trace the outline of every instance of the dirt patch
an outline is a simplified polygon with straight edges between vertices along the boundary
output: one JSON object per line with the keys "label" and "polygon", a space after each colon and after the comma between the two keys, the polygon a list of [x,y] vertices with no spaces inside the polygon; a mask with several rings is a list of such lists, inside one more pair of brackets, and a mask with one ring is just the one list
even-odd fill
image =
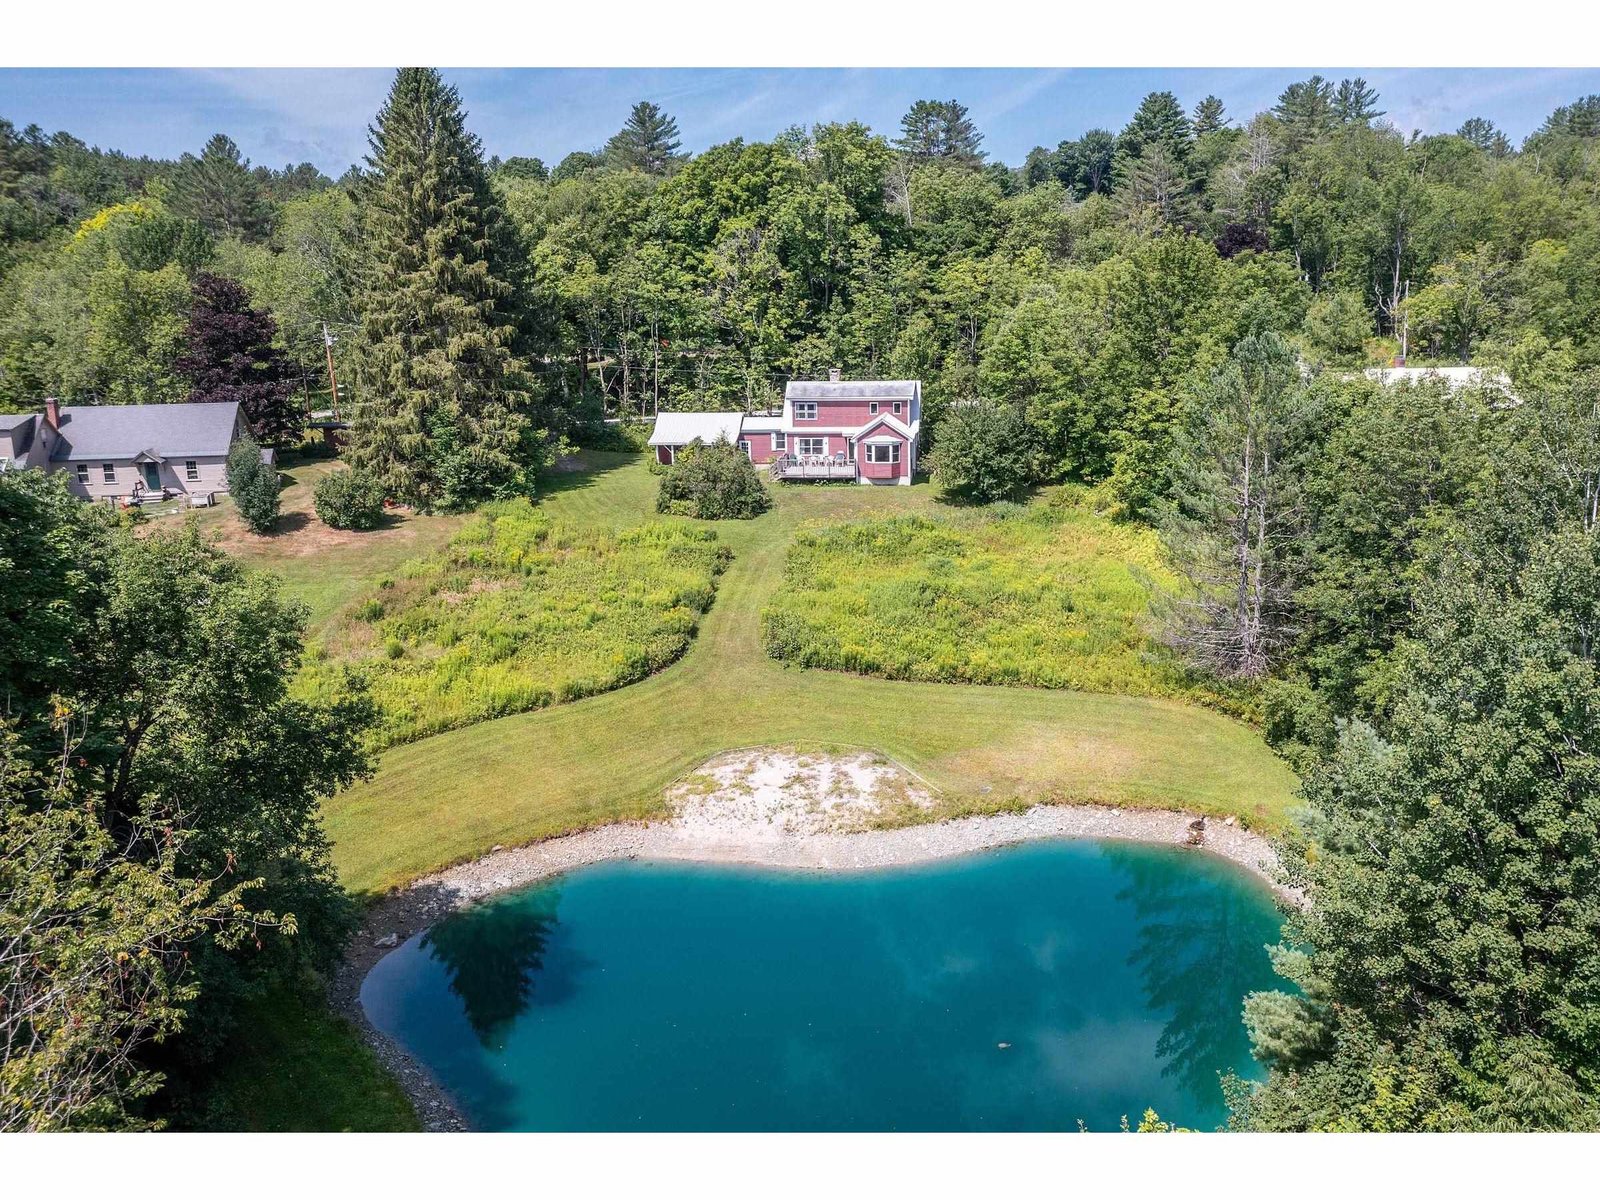
{"label": "dirt patch", "polygon": [[687,838],[710,841],[792,837],[861,831],[908,806],[925,811],[933,807],[934,796],[924,783],[882,755],[866,751],[841,754],[802,753],[792,749],[762,748],[731,752],[714,759],[667,790],[666,799],[674,815],[671,824]]}

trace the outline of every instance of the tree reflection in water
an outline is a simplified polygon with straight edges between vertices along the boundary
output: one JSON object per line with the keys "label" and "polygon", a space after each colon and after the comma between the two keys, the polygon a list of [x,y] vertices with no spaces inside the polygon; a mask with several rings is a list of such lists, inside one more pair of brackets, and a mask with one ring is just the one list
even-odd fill
{"label": "tree reflection in water", "polygon": [[1140,971],[1147,1001],[1153,1011],[1170,1013],[1156,1047],[1164,1076],[1173,1077],[1196,1102],[1215,1103],[1220,1073],[1248,1058],[1248,1037],[1241,1017],[1245,992],[1275,985],[1266,946],[1279,940],[1279,921],[1243,889],[1215,887],[1216,874],[1232,869],[1227,864],[1190,851],[1176,850],[1171,853],[1194,855],[1192,869],[1178,871],[1148,848],[1105,846],[1106,858],[1128,881],[1117,897],[1133,906],[1138,920],[1137,944],[1128,961]]}
{"label": "tree reflection in water", "polygon": [[420,943],[445,969],[451,991],[459,997],[469,1022],[483,1046],[497,1050],[505,1031],[531,1003],[556,1004],[571,995],[580,961],[569,955],[563,965],[547,964],[559,925],[558,910],[562,893],[558,885],[548,885],[507,899],[479,905],[454,915],[434,926]]}

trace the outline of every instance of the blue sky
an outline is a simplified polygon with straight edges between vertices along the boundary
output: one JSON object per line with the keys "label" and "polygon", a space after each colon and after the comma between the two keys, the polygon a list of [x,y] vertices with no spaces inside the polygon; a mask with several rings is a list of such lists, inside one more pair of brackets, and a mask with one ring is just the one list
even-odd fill
{"label": "blue sky", "polygon": [[[535,154],[552,165],[569,150],[595,148],[620,126],[634,100],[651,98],[677,117],[686,149],[697,151],[734,137],[764,139],[795,123],[858,119],[890,135],[915,98],[956,98],[969,106],[992,156],[1016,165],[1035,144],[1050,145],[1095,126],[1119,129],[1145,92],[1170,88],[1188,108],[1209,92],[1218,94],[1236,119],[1268,107],[1286,84],[1317,71],[1333,78],[1360,73],[1379,90],[1391,120],[1405,130],[1452,131],[1468,116],[1488,116],[1518,142],[1556,106],[1600,90],[1600,69],[1371,69],[1324,67],[1289,69],[734,69],[446,69],[470,111],[470,123],[492,155]],[[100,147],[167,157],[199,148],[213,132],[227,132],[253,162],[274,165],[308,160],[335,177],[364,153],[365,128],[382,101],[392,72],[364,69],[0,69],[0,114],[20,127],[34,121],[50,131],[65,129]]]}

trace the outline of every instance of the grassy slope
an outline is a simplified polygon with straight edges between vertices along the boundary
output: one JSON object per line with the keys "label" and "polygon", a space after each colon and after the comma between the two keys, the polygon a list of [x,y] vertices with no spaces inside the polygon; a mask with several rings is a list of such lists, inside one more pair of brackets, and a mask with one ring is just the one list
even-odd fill
{"label": "grassy slope", "polygon": [[370,587],[375,577],[392,571],[402,562],[442,547],[465,520],[454,516],[390,515],[381,529],[365,533],[333,530],[315,519],[312,495],[315,481],[336,467],[331,460],[311,460],[284,466],[279,533],[257,536],[244,527],[231,503],[224,497],[215,509],[197,511],[203,528],[218,535],[222,547],[255,565],[272,571],[284,581],[284,591],[308,605],[313,623],[321,621]]}
{"label": "grassy slope", "polygon": [[330,1012],[320,997],[286,984],[248,1005],[221,1061],[216,1079],[206,1092],[204,1128],[210,1131],[267,1132],[379,1132],[416,1130],[420,1127],[410,1102],[348,1022]]}
{"label": "grassy slope", "polygon": [[[341,875],[358,892],[386,889],[435,868],[481,854],[496,843],[513,844],[596,824],[659,813],[662,786],[715,752],[744,745],[794,741],[870,746],[900,760],[942,790],[945,813],[985,810],[1044,798],[1239,814],[1259,828],[1281,827],[1295,780],[1249,728],[1213,713],[1177,702],[1081,693],[888,681],[783,668],[761,652],[758,612],[780,582],[789,537],[800,522],[936,510],[931,489],[793,485],[780,489],[774,511],[752,522],[717,522],[718,533],[736,554],[694,646],[680,662],[642,683],[587,700],[477,725],[393,750],[384,757],[377,778],[328,802],[327,821]],[[553,517],[623,526],[651,517],[656,484],[639,456],[592,454],[593,471],[553,479],[543,502]],[[361,561],[340,566],[347,577],[367,569]]]}

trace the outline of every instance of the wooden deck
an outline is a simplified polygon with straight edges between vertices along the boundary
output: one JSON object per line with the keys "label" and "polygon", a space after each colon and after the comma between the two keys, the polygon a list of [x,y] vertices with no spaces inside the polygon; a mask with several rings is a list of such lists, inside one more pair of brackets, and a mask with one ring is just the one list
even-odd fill
{"label": "wooden deck", "polygon": [[770,472],[773,479],[788,480],[833,479],[855,479],[857,475],[856,463],[831,459],[800,460],[781,456],[771,464]]}

